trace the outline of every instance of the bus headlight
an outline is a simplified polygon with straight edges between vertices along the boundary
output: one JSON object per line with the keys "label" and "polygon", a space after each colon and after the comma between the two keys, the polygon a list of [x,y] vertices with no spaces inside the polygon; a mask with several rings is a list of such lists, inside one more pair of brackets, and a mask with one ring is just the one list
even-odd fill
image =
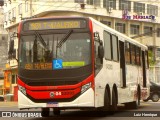
{"label": "bus headlight", "polygon": [[19,85],[18,84],[19,91],[21,91],[25,96],[26,94],[26,89],[23,87]]}
{"label": "bus headlight", "polygon": [[83,93],[91,87],[91,82],[88,83],[82,86],[81,91],[81,95]]}

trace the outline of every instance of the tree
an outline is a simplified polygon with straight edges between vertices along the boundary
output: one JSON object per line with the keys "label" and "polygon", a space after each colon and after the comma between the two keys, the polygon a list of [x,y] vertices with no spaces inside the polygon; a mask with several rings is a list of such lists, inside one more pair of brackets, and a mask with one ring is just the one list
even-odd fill
{"label": "tree", "polygon": [[154,66],[156,62],[154,58],[154,54],[153,51],[149,50],[148,51],[149,63],[150,66]]}

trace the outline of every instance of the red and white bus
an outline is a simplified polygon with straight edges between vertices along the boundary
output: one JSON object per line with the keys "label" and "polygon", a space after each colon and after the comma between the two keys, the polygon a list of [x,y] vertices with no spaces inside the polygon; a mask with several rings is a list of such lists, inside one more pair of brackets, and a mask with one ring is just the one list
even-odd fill
{"label": "red and white bus", "polygon": [[98,108],[103,111],[107,111],[111,110],[116,111],[118,104],[123,104],[131,106],[135,108],[140,104],[140,100],[146,99],[149,95],[148,63],[148,57],[147,52],[148,48],[144,45],[108,27],[92,18],[78,17],[56,17],[51,18],[40,18],[25,20],[20,23],[18,33],[19,41],[18,88],[19,86],[18,95],[18,105],[20,109],[42,108],[42,116],[49,116],[50,108],[53,108],[53,114],[59,115],[61,110],[68,109],[96,109]]}

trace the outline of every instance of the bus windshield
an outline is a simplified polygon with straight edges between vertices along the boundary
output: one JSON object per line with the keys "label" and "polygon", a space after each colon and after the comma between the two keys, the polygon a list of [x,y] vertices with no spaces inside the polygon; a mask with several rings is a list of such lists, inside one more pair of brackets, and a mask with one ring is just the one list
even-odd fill
{"label": "bus windshield", "polygon": [[22,35],[20,40],[20,44],[19,49],[20,47],[19,61],[19,65],[21,68],[28,69],[52,69],[61,69],[83,67],[81,66],[89,65],[91,62],[91,41],[89,33],[73,33],[69,35],[69,36],[65,42],[59,48],[58,46],[65,36],[67,34],[41,34],[37,33],[39,34]]}

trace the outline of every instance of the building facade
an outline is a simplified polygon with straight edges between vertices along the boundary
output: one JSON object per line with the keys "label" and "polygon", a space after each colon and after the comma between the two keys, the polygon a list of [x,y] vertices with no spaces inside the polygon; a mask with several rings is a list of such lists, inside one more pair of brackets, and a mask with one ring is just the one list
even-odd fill
{"label": "building facade", "polygon": [[4,93],[4,76],[3,72],[4,74],[3,70],[5,69],[5,65],[7,62],[7,49],[6,49],[8,45],[8,37],[7,32],[4,28],[4,23],[3,25],[4,21],[4,12],[3,7],[1,7],[2,4],[0,3],[0,95],[3,95]]}
{"label": "building facade", "polygon": [[[5,29],[8,31],[9,40],[9,44],[8,49],[9,47],[8,56],[9,56],[8,63],[9,69],[11,73],[10,79],[11,86],[8,86],[12,89],[11,91],[13,94],[13,88],[16,84],[17,64],[18,40],[16,35],[18,28],[18,23],[23,20],[31,18],[40,17],[63,16],[75,16],[92,17],[114,29],[128,36],[133,38],[138,41],[148,46],[153,56],[152,61],[153,59],[153,68],[151,74],[151,78],[153,81],[160,82],[160,75],[155,72],[155,65],[158,65],[160,60],[160,12],[160,0],[144,0],[141,2],[138,0],[5,0],[3,8],[4,8],[5,21],[4,24]],[[158,68],[159,71],[159,66],[157,66]]]}

